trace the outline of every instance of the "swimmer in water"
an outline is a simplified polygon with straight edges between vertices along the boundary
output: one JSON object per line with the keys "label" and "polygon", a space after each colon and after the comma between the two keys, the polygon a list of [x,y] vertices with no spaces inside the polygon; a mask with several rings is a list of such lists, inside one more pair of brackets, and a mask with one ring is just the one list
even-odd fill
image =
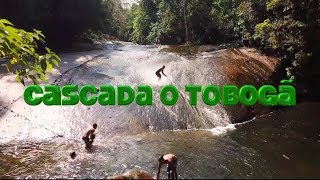
{"label": "swimmer in water", "polygon": [[76,157],[76,152],[72,152],[71,154],[70,152],[70,157],[74,160]]}

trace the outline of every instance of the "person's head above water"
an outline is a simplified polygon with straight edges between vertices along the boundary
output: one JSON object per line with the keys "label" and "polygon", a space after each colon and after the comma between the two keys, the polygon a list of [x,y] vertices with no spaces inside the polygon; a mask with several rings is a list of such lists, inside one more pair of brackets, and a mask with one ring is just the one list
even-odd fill
{"label": "person's head above water", "polygon": [[95,124],[97,123],[93,124],[93,128],[96,129],[97,128],[97,124]]}
{"label": "person's head above water", "polygon": [[77,158],[76,157],[76,152],[72,152],[71,154],[70,152],[70,157],[73,159]]}

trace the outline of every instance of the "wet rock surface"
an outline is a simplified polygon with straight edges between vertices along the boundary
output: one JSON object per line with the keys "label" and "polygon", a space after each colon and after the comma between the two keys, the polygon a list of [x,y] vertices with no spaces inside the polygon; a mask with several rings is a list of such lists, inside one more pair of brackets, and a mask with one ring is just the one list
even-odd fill
{"label": "wet rock surface", "polygon": [[[206,86],[214,84],[218,86],[233,84],[240,86],[244,84],[252,84],[258,87],[263,84],[269,84],[271,75],[276,64],[274,59],[263,56],[253,49],[230,49],[211,52],[198,52],[194,54],[181,54],[177,52],[168,53],[154,46],[141,46],[129,44],[118,44],[112,49],[65,54],[61,56],[63,60],[59,68],[54,70],[49,76],[49,83],[61,86],[68,84],[77,84],[81,86],[85,84],[90,84],[98,86],[102,84],[121,85],[131,85],[134,89],[138,85],[145,84],[153,87],[153,107],[140,107],[133,103],[126,107],[112,106],[104,107],[97,104],[91,107],[87,107],[83,105],[50,107],[42,105],[31,107],[24,102],[22,95],[24,87],[18,83],[14,83],[14,75],[5,75],[0,80],[2,87],[0,91],[1,113],[0,122],[1,128],[1,140],[6,142],[11,140],[37,137],[46,138],[61,135],[70,138],[78,138],[84,128],[91,124],[96,123],[104,127],[102,134],[106,137],[112,137],[116,135],[133,134],[149,131],[187,129],[209,129],[218,126],[225,126],[229,124],[249,120],[256,115],[271,110],[260,106],[250,107],[239,106],[231,107],[224,107],[219,104],[214,107],[209,107],[202,102],[200,92],[198,96],[198,107],[189,106],[189,94],[185,92],[184,85],[191,84]],[[171,107],[164,106],[160,101],[159,92],[162,86],[168,84],[176,86],[179,91],[179,99],[176,105]],[[161,65],[167,65],[165,71],[169,76],[158,81],[154,73]]]}

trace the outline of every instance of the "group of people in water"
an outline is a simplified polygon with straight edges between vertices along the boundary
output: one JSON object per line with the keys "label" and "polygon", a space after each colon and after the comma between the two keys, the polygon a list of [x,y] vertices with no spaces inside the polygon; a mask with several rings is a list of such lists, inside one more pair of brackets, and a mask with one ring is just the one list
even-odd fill
{"label": "group of people in water", "polygon": [[[158,158],[158,164],[157,179],[159,179],[161,167],[164,165],[168,166],[167,167],[167,178],[170,179],[178,179],[177,170],[177,164],[178,160],[176,156],[173,154],[165,154],[167,155],[163,155]],[[86,131],[82,137],[82,139],[85,145],[85,149],[87,150],[91,150],[94,140],[96,136],[95,133],[96,128],[97,130],[97,125],[95,122],[91,128]],[[155,74],[158,78],[158,80],[161,80],[161,72],[164,76],[168,76],[164,73],[165,66],[163,66],[163,67],[157,70]],[[76,152],[73,152],[69,154],[71,158],[74,159],[76,158]],[[122,175],[114,177],[117,179],[126,179],[126,176]],[[145,173],[140,173],[145,177],[151,177],[151,176]],[[138,179],[142,179],[144,178],[138,177]]]}
{"label": "group of people in water", "polygon": [[[163,155],[158,158],[158,163],[157,179],[159,179],[161,167],[164,165],[167,165],[167,171],[168,179],[178,179],[177,170],[177,164],[178,160],[176,156],[173,154],[165,154],[167,155]],[[86,131],[82,137],[82,139],[85,145],[85,149],[88,150],[89,150],[92,148],[94,140],[96,136],[95,133],[96,128],[97,130],[97,125],[95,122],[91,128]],[[69,154],[71,158],[74,159],[76,158],[76,152],[73,152]],[[121,179],[120,177],[121,177],[125,178],[122,176],[117,176]],[[151,177],[152,176],[147,176],[149,177]],[[144,175],[145,176],[146,178],[146,175]]]}

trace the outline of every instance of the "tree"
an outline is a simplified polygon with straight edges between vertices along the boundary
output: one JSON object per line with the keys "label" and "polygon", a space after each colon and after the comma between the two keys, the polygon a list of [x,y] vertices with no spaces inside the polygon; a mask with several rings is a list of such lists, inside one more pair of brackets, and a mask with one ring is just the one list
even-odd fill
{"label": "tree", "polygon": [[266,7],[266,0],[245,0],[240,3],[240,4],[236,9],[236,14],[238,19],[235,28],[234,26],[234,30],[239,38],[241,37],[241,40],[247,45],[252,44],[253,46],[254,42],[254,38],[253,37],[255,33],[255,26],[258,24],[263,22],[266,18],[267,11],[265,7]]}
{"label": "tree", "polygon": [[186,0],[183,0],[183,4],[184,16],[185,32],[186,33],[185,36],[185,41],[188,42],[189,40],[189,35],[187,22],[186,7],[187,3],[186,5]]}
{"label": "tree", "polygon": [[56,54],[46,47],[45,48],[47,52],[44,54],[40,54],[37,51],[37,41],[44,43],[45,36],[38,30],[33,29],[33,32],[28,32],[24,30],[15,28],[12,23],[5,19],[0,19],[0,57],[1,63],[6,64],[7,70],[8,72],[12,72],[16,74],[16,80],[21,83],[25,85],[25,78],[30,78],[34,84],[38,84],[39,80],[46,81],[45,75],[46,75],[48,71],[52,70],[53,65],[58,66],[58,62],[60,59]]}
{"label": "tree", "polygon": [[133,17],[132,26],[133,31],[131,35],[131,40],[134,42],[142,44],[147,44],[151,42],[153,40],[148,37],[151,31],[151,26],[152,28],[153,23],[155,23],[157,19],[157,10],[155,2],[152,0],[141,0],[138,6],[135,6],[132,10]]}

